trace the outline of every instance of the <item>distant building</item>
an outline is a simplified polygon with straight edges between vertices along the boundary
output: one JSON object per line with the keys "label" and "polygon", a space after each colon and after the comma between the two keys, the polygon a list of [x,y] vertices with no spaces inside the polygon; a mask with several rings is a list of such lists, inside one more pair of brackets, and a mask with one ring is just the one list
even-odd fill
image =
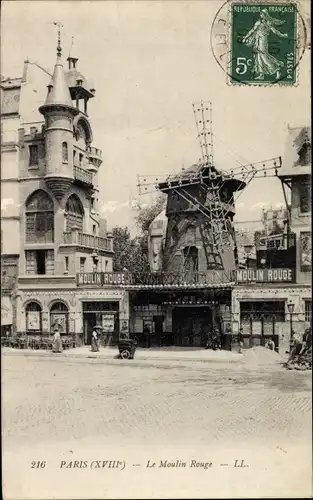
{"label": "distant building", "polygon": [[[93,136],[88,111],[88,103],[95,95],[95,90],[77,68],[78,57],[69,56],[67,72],[63,68],[61,48],[58,44],[56,62],[52,75],[36,63],[25,62],[23,78],[1,80],[2,105],[2,138],[1,145],[2,167],[1,184],[2,206],[1,221],[2,321],[18,334],[25,333],[34,335],[51,333],[54,322],[59,322],[63,334],[80,334],[83,343],[90,343],[92,329],[95,323],[103,324],[105,332],[116,337],[120,322],[128,319],[128,295],[120,288],[121,278],[112,274],[113,241],[111,235],[107,233],[106,221],[100,218],[98,209],[99,197],[98,172],[102,162],[102,151],[93,145]],[[92,291],[94,272],[102,272],[102,287]]]}

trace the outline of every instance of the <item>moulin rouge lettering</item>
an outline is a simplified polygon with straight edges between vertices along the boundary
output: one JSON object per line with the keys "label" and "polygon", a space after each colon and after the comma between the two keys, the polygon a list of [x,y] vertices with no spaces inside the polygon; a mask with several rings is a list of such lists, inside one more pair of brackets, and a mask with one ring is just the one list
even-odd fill
{"label": "moulin rouge lettering", "polygon": [[236,277],[238,283],[245,282],[293,282],[293,273],[292,269],[246,269],[244,270],[238,270]]}

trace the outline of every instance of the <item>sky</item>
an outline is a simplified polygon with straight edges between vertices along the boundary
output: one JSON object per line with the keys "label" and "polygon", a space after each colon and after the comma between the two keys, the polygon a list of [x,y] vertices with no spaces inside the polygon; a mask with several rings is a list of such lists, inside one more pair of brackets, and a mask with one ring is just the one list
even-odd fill
{"label": "sky", "polygon": [[[309,120],[310,97],[309,72],[309,51],[304,55],[299,67],[299,84],[294,87],[268,87],[232,86],[228,84],[225,72],[215,63],[210,44],[210,32],[214,16],[224,2],[214,0],[116,1],[3,1],[1,20],[2,27],[1,74],[12,77],[21,77],[24,59],[29,58],[52,71],[56,52],[56,28],[52,21],[62,22],[62,42],[64,58],[68,57],[71,41],[74,36],[74,55],[79,57],[78,68],[86,78],[94,83],[96,97],[90,101],[88,113],[93,131],[94,145],[103,151],[103,160],[99,179],[102,213],[108,220],[108,226],[127,225],[133,230],[135,212],[132,205],[149,203],[153,195],[139,196],[137,185],[137,175],[159,175],[173,173],[196,162],[201,155],[191,103],[202,100],[213,102],[214,159],[218,168],[226,169],[283,155],[289,125],[307,124]],[[279,179],[252,180],[240,197],[236,205],[237,221],[259,221],[263,207],[283,205],[284,201]],[[309,1],[301,0],[303,11],[309,11]],[[242,227],[252,226],[245,222]]]}

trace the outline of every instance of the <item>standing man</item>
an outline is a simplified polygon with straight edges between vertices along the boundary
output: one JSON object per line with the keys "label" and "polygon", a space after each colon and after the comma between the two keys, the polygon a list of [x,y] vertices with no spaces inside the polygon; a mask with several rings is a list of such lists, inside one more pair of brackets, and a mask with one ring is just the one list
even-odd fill
{"label": "standing man", "polygon": [[243,329],[242,326],[239,330],[238,335],[238,353],[242,353],[243,343]]}

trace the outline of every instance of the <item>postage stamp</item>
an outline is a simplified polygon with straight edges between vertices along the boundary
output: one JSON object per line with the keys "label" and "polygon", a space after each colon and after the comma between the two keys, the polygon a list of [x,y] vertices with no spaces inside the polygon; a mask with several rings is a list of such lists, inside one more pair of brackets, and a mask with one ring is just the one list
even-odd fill
{"label": "postage stamp", "polygon": [[227,75],[227,83],[231,85],[248,85],[261,86],[274,84],[291,86],[297,84],[298,70],[299,64],[305,51],[308,47],[307,24],[297,2],[286,0],[227,0],[220,8],[216,14],[211,29],[211,47],[215,60]]}
{"label": "postage stamp", "polygon": [[296,80],[296,63],[297,25],[297,9],[295,4],[281,4],[273,3],[247,4],[233,3],[231,7],[231,83],[249,83],[266,84],[276,82],[294,84]]}

